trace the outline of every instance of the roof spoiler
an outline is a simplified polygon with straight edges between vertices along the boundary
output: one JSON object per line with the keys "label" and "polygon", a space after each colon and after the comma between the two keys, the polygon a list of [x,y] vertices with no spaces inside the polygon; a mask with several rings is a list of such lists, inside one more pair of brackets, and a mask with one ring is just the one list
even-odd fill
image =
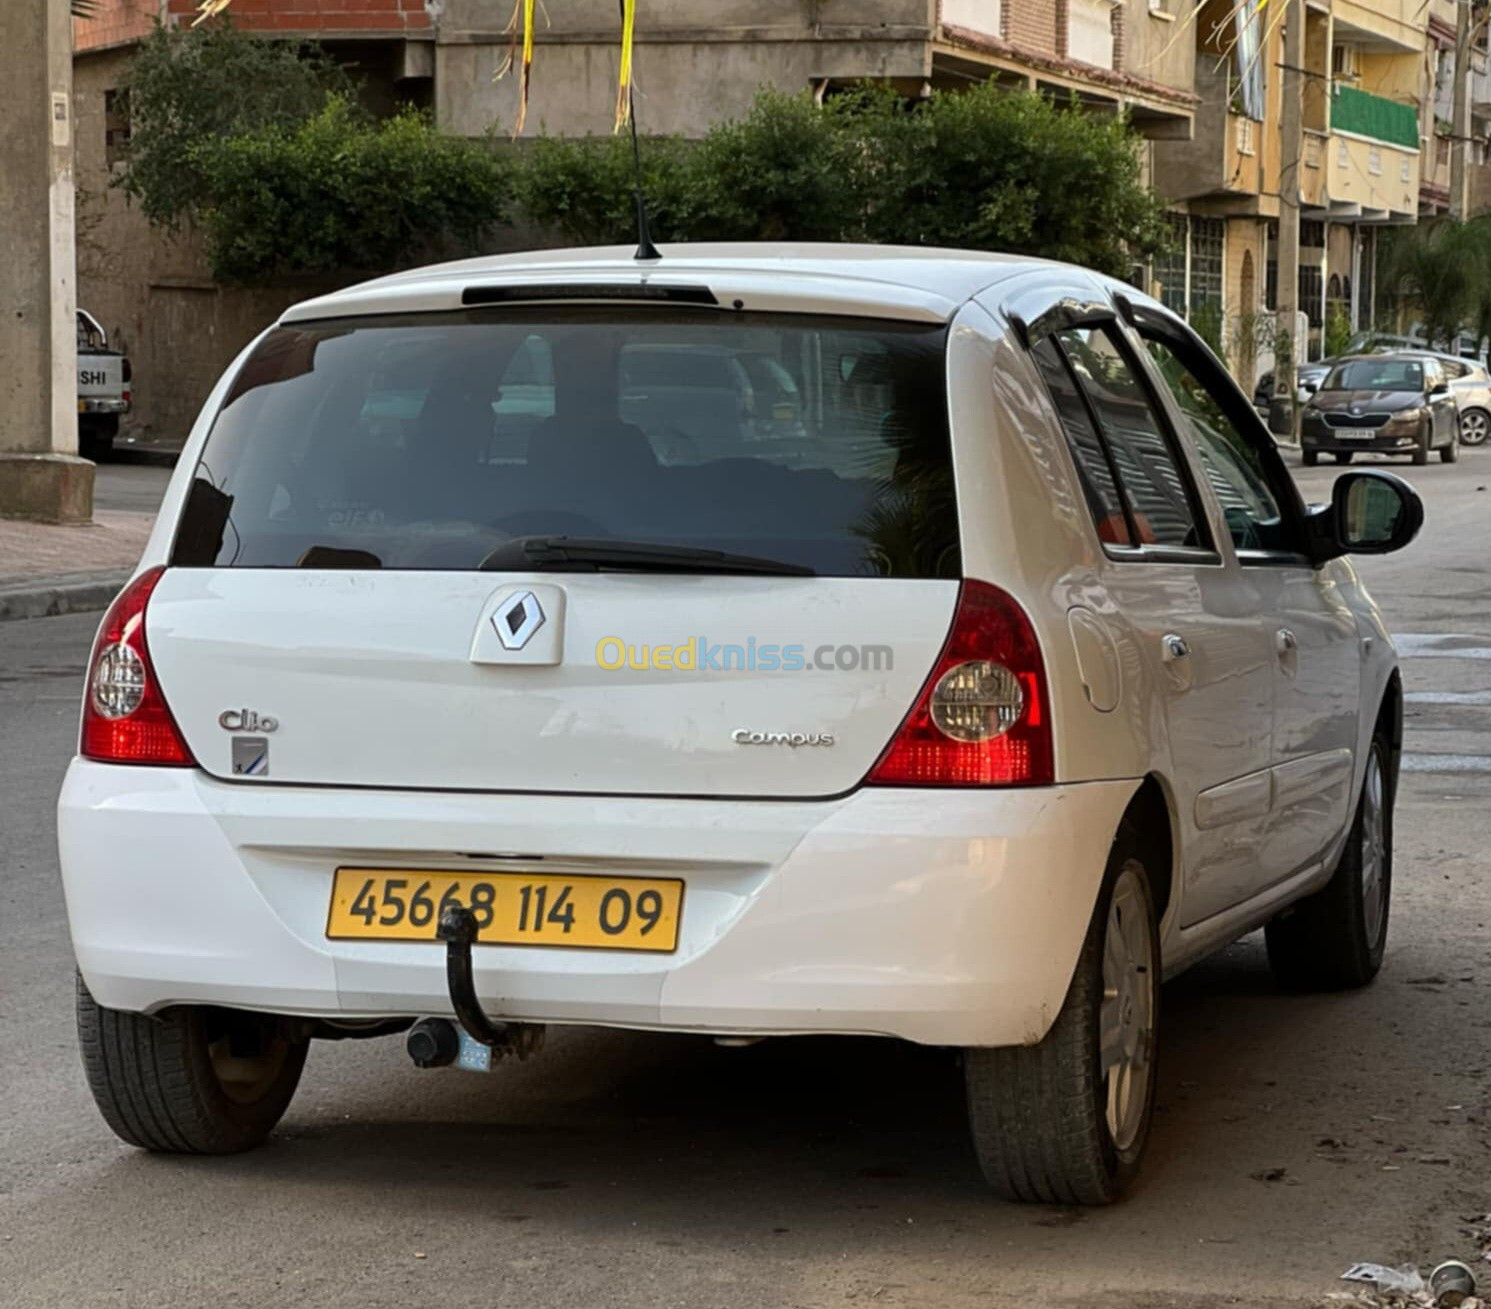
{"label": "roof spoiler", "polygon": [[471,306],[587,301],[614,301],[716,306],[720,303],[711,290],[706,286],[668,285],[645,283],[585,283],[513,284],[498,286],[468,286],[462,293],[462,305]]}

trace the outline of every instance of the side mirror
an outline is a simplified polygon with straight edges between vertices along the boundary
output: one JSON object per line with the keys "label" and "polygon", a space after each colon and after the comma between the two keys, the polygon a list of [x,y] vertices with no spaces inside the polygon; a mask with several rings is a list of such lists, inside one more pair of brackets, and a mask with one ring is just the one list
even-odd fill
{"label": "side mirror", "polygon": [[1340,553],[1384,554],[1402,549],[1415,538],[1425,520],[1421,498],[1406,481],[1386,471],[1365,469],[1341,475],[1335,482],[1332,495],[1333,534]]}
{"label": "side mirror", "polygon": [[1450,387],[1448,383],[1444,381],[1440,381],[1433,386],[1429,392],[1430,396],[1436,396],[1445,395],[1450,393]]}

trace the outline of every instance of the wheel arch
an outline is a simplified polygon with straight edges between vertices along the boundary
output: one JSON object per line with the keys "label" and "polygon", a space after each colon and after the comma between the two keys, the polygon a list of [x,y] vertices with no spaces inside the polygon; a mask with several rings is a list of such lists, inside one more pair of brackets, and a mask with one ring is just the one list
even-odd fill
{"label": "wheel arch", "polygon": [[1389,783],[1396,796],[1402,750],[1403,736],[1403,695],[1400,669],[1393,667],[1386,681],[1374,725],[1374,734],[1381,731],[1386,735],[1389,745]]}
{"label": "wheel arch", "polygon": [[1150,876],[1157,922],[1164,924],[1173,903],[1177,882],[1175,865],[1179,846],[1176,837],[1176,819],[1172,793],[1158,774],[1151,773],[1142,778],[1125,810],[1119,826],[1128,825],[1138,838]]}

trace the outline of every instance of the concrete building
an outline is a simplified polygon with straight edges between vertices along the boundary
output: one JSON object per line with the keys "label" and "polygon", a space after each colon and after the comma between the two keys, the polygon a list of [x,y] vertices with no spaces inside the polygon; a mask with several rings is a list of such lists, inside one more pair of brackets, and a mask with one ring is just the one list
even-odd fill
{"label": "concrete building", "polygon": [[[1426,86],[1429,17],[1416,0],[1312,0],[1307,4],[1300,182],[1302,204],[1299,304],[1310,321],[1309,353],[1319,355],[1328,317],[1341,314],[1356,329],[1372,327],[1378,308],[1372,274],[1377,232],[1385,225],[1416,222],[1421,203],[1421,160],[1434,144],[1420,130]],[[1219,295],[1229,327],[1235,368],[1251,353],[1263,363],[1267,350],[1255,326],[1275,305],[1280,162],[1288,143],[1280,138],[1283,44],[1282,7],[1237,6],[1229,0],[1206,0],[1196,14],[1198,125],[1193,141],[1157,144],[1154,178],[1158,190],[1184,204],[1176,215],[1177,235],[1187,237],[1184,251],[1158,271],[1159,294],[1175,308],[1195,307],[1205,298]]]}
{"label": "concrete building", "polygon": [[[1195,99],[1190,90],[1194,58],[1189,43],[1172,41],[1174,16],[1164,10],[1184,0],[868,0],[848,5],[815,0],[643,0],[637,29],[638,115],[644,131],[699,136],[715,121],[744,114],[762,84],[792,91],[868,79],[887,81],[914,95],[923,87],[953,87],[990,78],[1076,97],[1100,111],[1128,111],[1141,131],[1154,136],[1188,135]],[[556,135],[607,131],[614,105],[618,27],[615,0],[569,0],[548,5],[547,22],[539,29],[529,121]],[[503,28],[511,8],[485,0],[443,0],[436,31],[437,107],[442,126],[471,135],[512,119],[516,88],[491,86],[511,43]]]}

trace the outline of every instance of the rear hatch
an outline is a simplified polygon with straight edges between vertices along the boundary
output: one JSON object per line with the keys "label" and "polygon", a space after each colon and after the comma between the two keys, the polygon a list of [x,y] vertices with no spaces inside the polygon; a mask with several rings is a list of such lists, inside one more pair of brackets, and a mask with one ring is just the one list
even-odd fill
{"label": "rear hatch", "polygon": [[[923,323],[667,308],[565,306],[338,320],[276,328],[249,359],[214,422],[180,521],[171,565],[149,602],[148,641],[163,690],[199,763],[215,775],[255,782],[468,790],[810,797],[842,793],[864,778],[910,708],[949,631],[961,573],[943,376],[945,328]],[[796,389],[790,417],[759,403],[752,382],[767,358]]]}

